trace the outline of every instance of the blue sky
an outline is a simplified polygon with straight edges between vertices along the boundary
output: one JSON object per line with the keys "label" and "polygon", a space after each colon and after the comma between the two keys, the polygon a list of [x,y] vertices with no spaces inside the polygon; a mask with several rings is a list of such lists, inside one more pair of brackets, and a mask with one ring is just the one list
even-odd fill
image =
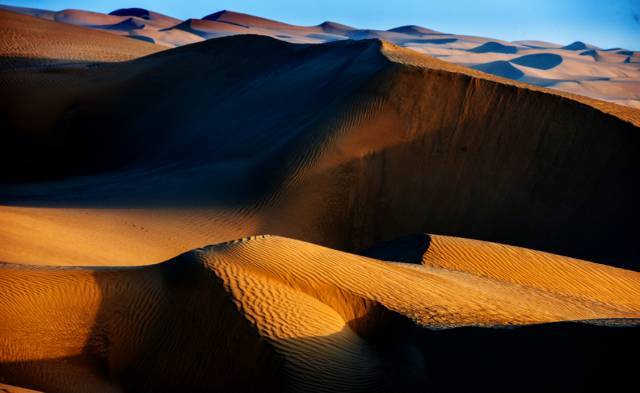
{"label": "blue sky", "polygon": [[568,43],[579,40],[605,47],[623,47],[640,51],[640,0],[436,0],[318,0],[314,1],[296,0],[230,0],[224,1],[202,0],[83,0],[0,0],[2,4],[57,10],[68,8],[75,8],[106,12],[125,7],[142,7],[180,18],[199,17],[223,9],[239,11],[301,25],[314,25],[326,20],[330,20],[364,28],[386,29],[408,24],[415,24],[451,33],[476,35],[510,40],[533,39],[562,43]]}

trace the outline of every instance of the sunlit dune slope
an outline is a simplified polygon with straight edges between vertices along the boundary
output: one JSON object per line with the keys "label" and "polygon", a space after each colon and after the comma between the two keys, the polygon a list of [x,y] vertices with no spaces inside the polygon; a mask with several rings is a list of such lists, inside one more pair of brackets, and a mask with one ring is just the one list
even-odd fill
{"label": "sunlit dune slope", "polygon": [[[444,348],[434,344],[461,340],[474,349],[487,339],[496,345],[473,367],[489,374],[512,351],[528,347],[519,363],[530,361],[531,371],[519,370],[529,377],[551,370],[565,361],[562,383],[577,387],[611,381],[597,373],[583,374],[585,367],[623,366],[608,376],[625,375],[624,363],[610,357],[623,351],[620,340],[638,332],[632,327],[602,327],[579,324],[545,325],[513,331],[477,328],[439,333],[429,329],[467,325],[504,325],[594,319],[601,324],[628,326],[636,323],[631,318],[640,316],[640,274],[531,251],[505,252],[501,245],[435,236],[424,257],[454,263],[456,269],[380,261],[281,237],[261,236],[195,250],[161,264],[134,268],[74,268],[1,265],[0,282],[7,290],[0,292],[0,310],[4,318],[0,328],[0,373],[9,383],[50,391],[81,391],[92,385],[92,391],[181,391],[261,389],[267,391],[420,391],[429,386],[457,386],[465,382],[447,382],[449,371],[440,376],[439,358],[448,359]],[[527,263],[532,280],[515,283],[502,276],[504,265]],[[504,373],[499,380],[476,380],[481,387],[518,387],[520,376]],[[479,275],[473,265],[456,264],[457,259],[472,249],[488,270]],[[581,273],[556,281],[548,275],[548,268],[558,263]],[[539,356],[552,356],[551,343],[562,355],[543,364],[534,363]],[[554,383],[552,370],[547,381],[527,383],[525,390]],[[577,351],[560,352],[573,345],[586,347]]]}
{"label": "sunlit dune slope", "polygon": [[[53,73],[33,68],[0,75],[4,88],[0,103],[2,133],[0,177],[4,183],[0,196],[5,206],[0,241],[9,244],[20,238],[20,246],[0,248],[0,259],[11,262],[78,264],[115,264],[127,260],[151,263],[206,244],[258,233],[273,233],[354,252],[408,233],[428,231],[513,244],[634,268],[639,258],[635,235],[640,195],[637,180],[640,111],[507,81],[435,59],[376,40],[342,41],[320,45],[295,45],[261,36],[234,36],[189,45],[128,62],[89,67],[63,67]],[[182,235],[184,220],[121,220],[117,209],[190,208],[192,237]],[[107,250],[118,244],[119,254],[76,252],[75,243],[89,237],[96,249]],[[126,235],[132,243],[139,239],[156,253],[134,252],[112,240]],[[38,243],[17,231],[39,231]],[[38,257],[27,258],[29,249],[38,250]],[[52,207],[85,208],[57,210]]]}
{"label": "sunlit dune slope", "polygon": [[7,11],[0,9],[0,71],[18,67],[51,65],[52,64],[80,62],[108,62],[128,60],[153,53],[166,48],[136,40],[116,36],[105,32],[83,28]]}
{"label": "sunlit dune slope", "polygon": [[448,271],[468,273],[483,278],[554,293],[568,298],[597,300],[600,304],[615,303],[628,305],[633,308],[639,300],[636,286],[640,277],[640,273],[542,252],[495,243],[438,235],[420,235],[407,237],[384,243],[366,251],[366,255],[392,261],[408,261],[407,255],[412,254],[417,258],[411,260],[412,263],[419,263],[427,268],[444,269]]}

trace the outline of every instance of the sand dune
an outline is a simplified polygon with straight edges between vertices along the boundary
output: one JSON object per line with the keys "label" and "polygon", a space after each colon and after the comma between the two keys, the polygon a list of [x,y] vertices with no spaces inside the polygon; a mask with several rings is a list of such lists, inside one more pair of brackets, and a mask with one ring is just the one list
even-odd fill
{"label": "sand dune", "polygon": [[249,27],[256,27],[278,29],[293,27],[295,26],[268,19],[240,13],[232,12],[226,10],[222,10],[206,16],[202,19],[231,24],[236,26],[248,28]]}
{"label": "sand dune", "polygon": [[495,61],[474,66],[474,69],[502,77],[510,79],[518,79],[522,78],[525,74],[520,70],[507,61]]}
{"label": "sand dune", "polygon": [[419,36],[437,34],[442,34],[442,33],[434,30],[419,26],[413,25],[408,25],[406,26],[402,26],[395,28],[390,29],[387,31],[406,34],[417,35]]}
{"label": "sand dune", "polygon": [[[565,45],[532,40],[509,42],[488,38],[443,33],[420,26],[410,25],[384,30],[361,29],[326,21],[316,26],[298,26],[236,12],[224,10],[206,16],[201,19],[190,19],[183,21],[140,8],[116,10],[108,15],[76,10],[66,10],[55,12],[14,7],[4,7],[17,12],[103,30],[166,46],[173,47],[234,34],[251,34],[264,35],[294,43],[323,43],[347,39],[380,39],[455,63],[467,66],[503,77],[600,99],[631,107],[640,108],[640,91],[633,82],[640,80],[640,57],[636,52],[619,48],[604,50],[580,41]],[[530,62],[537,58],[545,64],[555,64],[559,61],[565,63],[564,72],[556,73],[551,66],[533,68],[539,72],[515,66],[517,60],[526,56]],[[601,78],[597,89],[582,88],[582,83],[591,84],[594,76]],[[612,70],[616,75],[615,79],[610,77]]]}
{"label": "sand dune", "polygon": [[510,60],[510,62],[518,64],[523,66],[536,68],[538,69],[547,70],[555,67],[562,63],[563,59],[561,56],[554,54],[534,54],[530,55],[527,55]]}
{"label": "sand dune", "polygon": [[469,52],[480,53],[492,53],[490,52],[513,54],[518,52],[518,48],[514,46],[504,45],[497,42],[487,42],[475,48],[470,49]]}
{"label": "sand dune", "polygon": [[[10,123],[2,153],[3,181],[52,180],[44,184],[5,185],[0,196],[6,205],[22,205],[3,209],[4,217],[30,217],[26,228],[45,228],[46,210],[31,207],[56,207],[98,209],[97,215],[63,212],[78,231],[50,233],[51,256],[37,259],[65,263],[59,255],[76,255],[72,238],[90,232],[97,218],[124,209],[167,208],[198,216],[188,207],[210,209],[228,218],[228,228],[202,218],[194,227],[207,236],[157,244],[161,259],[210,243],[263,232],[292,237],[348,251],[358,251],[384,240],[424,230],[525,246],[635,269],[638,258],[633,231],[638,193],[635,178],[638,111],[583,98],[535,90],[376,41],[341,41],[324,45],[294,45],[264,37],[238,36],[202,42],[127,63],[50,73],[28,70],[13,73],[4,84],[12,99],[2,102],[0,114]],[[26,263],[24,249],[46,247],[23,238],[20,247],[3,248],[0,260]],[[94,240],[104,249],[110,248],[111,231],[128,234],[131,230],[120,219]],[[155,239],[180,238],[180,226],[151,223],[146,228],[159,235]],[[1,241],[20,238],[9,218]],[[86,263],[103,264],[108,260],[87,256]],[[254,223],[244,233],[237,228],[248,222]],[[298,217],[294,225],[280,217]],[[17,163],[22,172],[9,171]],[[172,97],[184,97],[178,106]],[[66,129],[62,138],[55,130]],[[91,133],[83,125],[92,124]]]}
{"label": "sand dune", "polygon": [[[434,237],[424,261],[454,262],[472,250],[475,260],[485,260],[489,275],[457,263],[454,271],[427,263],[422,266],[386,262],[344,253],[290,239],[260,236],[197,250],[158,265],[135,268],[37,268],[13,265],[0,266],[0,281],[12,291],[0,293],[0,309],[7,320],[0,328],[0,372],[14,384],[55,391],[83,391],[89,382],[95,391],[180,391],[260,389],[278,391],[416,391],[445,382],[428,370],[439,354],[431,351],[431,329],[471,324],[495,326],[593,318],[640,317],[640,274],[550,255],[447,237]],[[617,336],[637,333],[637,328],[607,328],[557,325],[582,337],[584,329],[607,344],[605,354],[623,350],[606,332],[621,329]],[[529,283],[501,280],[503,262],[517,264],[527,260]],[[544,288],[547,268],[556,264],[565,264],[581,273],[577,277],[569,273],[552,288]],[[564,376],[572,386],[611,382],[599,376],[572,376],[570,365]],[[484,381],[485,387],[517,387],[518,379],[506,373],[499,381]],[[497,354],[474,366],[489,371],[507,348],[497,348]],[[591,357],[577,361],[576,370],[588,362],[602,367],[616,359]],[[525,333],[521,341],[533,343],[534,335]],[[617,300],[612,290],[620,289],[624,297]],[[498,337],[510,335],[507,331],[495,331]],[[535,373],[548,367],[537,365]]]}
{"label": "sand dune", "polygon": [[598,49],[598,48],[592,45],[590,45],[580,41],[577,41],[563,47],[562,49],[570,50],[574,51],[578,51],[590,49]]}
{"label": "sand dune", "polygon": [[105,32],[90,30],[6,11],[0,10],[0,34],[3,38],[0,44],[0,69],[28,66],[40,66],[48,64],[78,62],[99,62],[128,60],[156,52],[165,48],[137,41],[115,36]]}
{"label": "sand dune", "polygon": [[[572,50],[541,42],[513,43],[440,33],[413,25],[384,31],[358,29],[331,22],[305,28],[228,11],[182,22],[148,10],[133,8],[102,15],[70,10],[48,13],[39,9],[0,13],[0,117],[0,390],[32,389],[67,392],[213,391],[338,392],[618,390],[634,382],[635,370],[625,355],[639,350],[640,280],[636,224],[640,216],[637,180],[640,111],[585,96],[595,96],[635,106],[637,64],[624,62],[637,54],[594,48]],[[478,69],[537,84],[582,93],[577,95],[493,76]],[[517,53],[485,52],[514,47]],[[599,58],[579,54],[593,49]],[[412,50],[376,38],[390,39]],[[423,55],[433,50],[441,59]]]}

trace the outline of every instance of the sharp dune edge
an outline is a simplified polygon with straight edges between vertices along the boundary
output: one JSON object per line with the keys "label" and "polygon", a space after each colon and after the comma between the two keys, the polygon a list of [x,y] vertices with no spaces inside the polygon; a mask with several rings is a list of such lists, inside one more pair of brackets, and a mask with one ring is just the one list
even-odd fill
{"label": "sharp dune edge", "polygon": [[[640,294],[636,232],[640,194],[637,183],[640,112],[632,108],[503,79],[423,55],[380,40],[339,41],[318,45],[289,43],[262,36],[246,35],[219,38],[171,49],[151,43],[52,21],[88,21],[82,11],[38,15],[41,19],[0,10],[0,53],[0,345],[0,389],[78,392],[203,391],[387,392],[616,389],[633,383],[634,371],[625,354],[637,352]],[[129,18],[165,29],[181,21],[135,8],[108,16],[114,26]],[[217,13],[182,28],[203,29],[211,23],[262,24],[265,29],[299,27]],[[522,57],[518,62],[543,67],[556,58]],[[411,25],[395,33],[442,34]],[[336,34],[351,27],[329,23],[319,26]],[[426,231],[499,242],[504,244],[440,235],[409,235]],[[91,23],[108,21],[97,13]]]}

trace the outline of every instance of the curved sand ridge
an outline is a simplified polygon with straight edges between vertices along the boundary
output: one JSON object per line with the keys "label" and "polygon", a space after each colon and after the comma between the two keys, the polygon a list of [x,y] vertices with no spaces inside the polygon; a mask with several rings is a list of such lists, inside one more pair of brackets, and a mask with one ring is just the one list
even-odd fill
{"label": "curved sand ridge", "polygon": [[[497,344],[515,334],[528,346],[548,331],[561,330],[579,337],[555,343],[561,347],[589,338],[601,340],[593,350],[615,353],[622,345],[615,338],[627,337],[635,328],[602,328],[587,325],[565,324],[523,328],[514,332],[490,329],[452,330],[447,333],[432,332],[430,328],[469,325],[527,324],[578,319],[640,317],[640,274],[553,255],[454,238],[435,236],[423,259],[455,264],[455,271],[436,266],[401,264],[357,256],[286,238],[261,236],[195,250],[158,265],[134,268],[72,268],[1,265],[0,280],[5,291],[0,294],[0,309],[6,321],[0,327],[0,373],[10,383],[50,391],[83,391],[89,382],[97,391],[176,391],[262,389],[296,391],[414,391],[446,382],[430,370],[441,354],[434,352],[433,339],[449,341],[463,338],[478,345],[473,335],[491,335]],[[575,367],[565,365],[564,378],[574,386],[611,381],[598,375],[583,375],[581,367],[601,367],[602,358],[580,359],[585,351],[578,352]],[[517,283],[501,279],[504,266],[526,262],[531,279]],[[546,287],[549,269],[560,263],[580,273],[557,281],[554,288]],[[488,262],[482,275],[456,261],[471,250],[476,260]],[[497,353],[474,367],[490,371],[509,350],[508,345],[493,348]],[[517,386],[518,381],[506,373],[501,381],[481,381],[486,387]],[[548,346],[531,350],[538,356],[548,356]],[[552,359],[547,366],[536,365],[537,373],[557,365]]]}
{"label": "curved sand ridge", "polygon": [[[77,253],[73,239],[91,238],[99,250],[110,250],[114,238],[140,239],[157,253],[131,251],[130,258],[147,264],[208,243],[261,232],[273,233],[346,250],[361,250],[378,242],[425,230],[515,244],[625,266],[636,266],[638,258],[633,229],[638,215],[635,170],[638,166],[638,111],[597,101],[510,82],[377,41],[344,41],[321,45],[295,45],[259,36],[236,36],[209,41],[164,52],[131,62],[50,73],[30,70],[13,73],[5,83],[7,95],[0,110],[10,126],[10,139],[3,145],[2,168],[21,167],[24,178],[15,179],[16,172],[3,172],[4,180],[52,179],[73,174],[86,175],[41,185],[6,185],[2,197],[7,203],[45,207],[84,207],[85,211],[3,207],[1,241],[14,247],[3,247],[0,259],[11,262],[114,264],[128,258],[122,253],[107,260]],[[126,222],[119,211],[101,208],[191,207],[186,216],[196,217],[188,232],[200,234],[192,238],[180,236],[185,226],[180,219]],[[18,231],[39,230],[48,244],[33,244]],[[28,249],[39,250],[38,258],[24,259]]]}

